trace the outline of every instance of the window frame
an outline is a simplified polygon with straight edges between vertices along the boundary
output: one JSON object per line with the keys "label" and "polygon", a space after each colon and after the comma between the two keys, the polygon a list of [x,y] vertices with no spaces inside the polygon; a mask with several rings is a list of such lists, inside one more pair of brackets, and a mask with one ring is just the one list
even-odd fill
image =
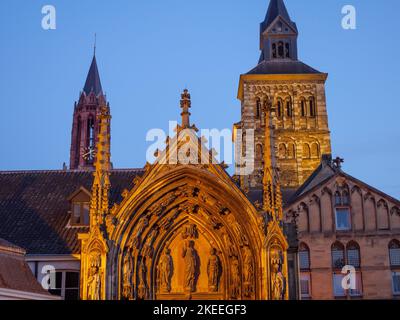
{"label": "window frame", "polygon": [[[90,202],[80,201],[72,201],[71,206],[71,217],[70,221],[72,226],[89,226],[90,222]],[[75,208],[78,204],[79,206],[79,222],[76,222],[76,219],[77,215],[75,215]],[[85,206],[87,206],[87,223],[85,223]]]}
{"label": "window frame", "polygon": [[[51,295],[50,290],[60,290],[60,298],[61,296],[63,300],[65,300],[65,296],[66,290],[77,290],[78,294],[77,296],[77,300],[80,300],[80,271],[78,270],[67,269],[64,269],[60,270],[55,270],[55,273],[61,273],[61,288],[57,288],[51,289],[48,290]],[[66,287],[66,283],[67,273],[76,273],[78,276],[78,282],[77,287]],[[69,299],[67,300],[71,300],[73,299]]]}
{"label": "window frame", "polygon": [[[335,206],[334,211],[335,209],[335,230],[339,232],[350,232],[352,229],[351,209],[349,206],[348,206]],[[348,228],[339,228],[338,223],[338,212],[339,210],[343,210],[341,211],[347,210],[348,214]]]}

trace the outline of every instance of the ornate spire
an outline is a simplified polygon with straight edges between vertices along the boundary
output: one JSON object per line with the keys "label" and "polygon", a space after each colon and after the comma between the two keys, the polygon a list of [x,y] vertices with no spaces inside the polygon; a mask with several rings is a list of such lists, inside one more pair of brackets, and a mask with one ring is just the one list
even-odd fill
{"label": "ornate spire", "polygon": [[265,134],[264,171],[263,178],[263,209],[272,219],[278,221],[282,220],[283,214],[283,206],[279,176],[276,167],[274,153],[273,131],[272,116],[274,110],[270,105],[265,112],[266,121]]}
{"label": "ornate spire", "polygon": [[109,113],[109,108],[103,105],[98,116],[99,120],[99,131],[97,143],[97,149],[95,165],[94,180],[92,190],[91,217],[91,225],[98,225],[101,221],[102,216],[108,212],[109,206],[109,191],[111,186],[109,177],[111,168],[110,155],[110,134],[109,130],[111,117]]}
{"label": "ornate spire", "polygon": [[184,89],[183,93],[181,95],[180,106],[182,109],[182,114],[181,112],[182,120],[181,127],[184,128],[190,128],[190,117],[191,113],[189,112],[189,108],[191,108],[191,97],[188,91],[188,89]]}
{"label": "ornate spire", "polygon": [[[94,51],[94,54],[92,61],[86,80],[83,91],[88,95],[92,92],[94,92],[96,96],[103,94],[97,63],[95,53]],[[95,44],[94,50],[95,50],[96,46]]]}

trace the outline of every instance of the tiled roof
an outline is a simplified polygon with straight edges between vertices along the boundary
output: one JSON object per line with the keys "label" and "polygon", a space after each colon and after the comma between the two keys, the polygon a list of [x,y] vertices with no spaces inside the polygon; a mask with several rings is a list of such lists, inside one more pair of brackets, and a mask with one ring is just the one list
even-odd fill
{"label": "tiled roof", "polygon": [[307,74],[319,74],[322,73],[300,61],[287,60],[275,61],[277,60],[269,61],[261,59],[259,60],[263,62],[261,62],[254,68],[247,73],[248,74]]}
{"label": "tiled roof", "polygon": [[96,96],[103,93],[99,74],[96,58],[94,55],[93,58],[87,77],[84,87],[84,91],[87,95],[91,93],[92,91],[94,92]]}
{"label": "tiled roof", "polygon": [[292,22],[290,17],[283,0],[271,0],[268,9],[266,16],[263,23],[261,25],[261,31],[263,31],[271,25],[278,16],[282,17],[287,23],[291,24],[294,29],[297,30],[296,23]]}
{"label": "tiled roof", "polygon": [[[77,239],[77,233],[87,231],[86,227],[73,228],[67,227],[70,217],[71,206],[67,198],[82,186],[90,191],[93,180],[93,173],[88,171],[26,171],[6,172],[2,171],[0,175],[0,238],[4,238],[18,246],[26,250],[27,254],[71,254],[80,252],[80,245]],[[111,204],[122,200],[121,194],[123,190],[132,188],[134,177],[143,173],[142,169],[129,169],[125,170],[113,170],[110,177],[112,188],[110,194]]]}
{"label": "tiled roof", "polygon": [[[40,294],[49,295],[49,293],[42,288],[35,278],[25,260],[24,255],[22,250],[16,246],[3,239],[0,239],[0,288]],[[14,250],[10,252],[9,248],[14,248]],[[7,247],[7,249],[3,249],[3,245]]]}

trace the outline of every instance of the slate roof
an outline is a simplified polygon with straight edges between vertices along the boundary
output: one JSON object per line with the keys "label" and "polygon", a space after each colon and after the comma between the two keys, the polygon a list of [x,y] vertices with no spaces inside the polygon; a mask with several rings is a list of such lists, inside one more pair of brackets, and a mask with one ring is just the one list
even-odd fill
{"label": "slate roof", "polygon": [[[88,231],[86,227],[67,227],[70,217],[71,205],[67,198],[81,187],[91,190],[93,179],[93,173],[88,171],[24,171],[6,172],[2,171],[0,175],[0,237],[5,239],[25,249],[28,254],[71,254],[80,252],[80,246],[76,233]],[[112,188],[110,194],[111,203],[122,201],[121,193],[126,189],[132,189],[134,177],[143,173],[142,169],[130,169],[128,170],[113,170],[110,177]]]}
{"label": "slate roof", "polygon": [[24,253],[25,253],[23,249],[3,239],[0,239],[0,288],[8,289],[51,296],[47,291],[43,289],[39,283],[35,278],[31,270],[25,261]]}
{"label": "slate roof", "polygon": [[87,95],[93,91],[97,97],[99,94],[103,94],[97,63],[96,58],[94,55],[92,61],[84,87],[84,91]]}
{"label": "slate roof", "polygon": [[279,60],[281,61],[274,60],[270,61],[264,60],[261,56],[260,60],[261,62],[254,68],[247,73],[248,75],[255,74],[321,74],[321,72],[315,69],[300,61],[292,60]]}
{"label": "slate roof", "polygon": [[261,30],[262,32],[269,27],[278,16],[282,17],[287,23],[291,24],[294,29],[297,30],[296,24],[292,21],[287,10],[283,0],[271,0],[268,8],[266,16],[263,23],[261,25]]}

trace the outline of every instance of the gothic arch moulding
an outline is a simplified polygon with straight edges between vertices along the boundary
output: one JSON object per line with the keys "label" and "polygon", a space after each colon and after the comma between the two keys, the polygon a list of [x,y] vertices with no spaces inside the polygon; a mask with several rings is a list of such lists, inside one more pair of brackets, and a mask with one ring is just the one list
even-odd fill
{"label": "gothic arch moulding", "polygon": [[117,262],[117,268],[109,273],[113,280],[112,297],[119,299],[266,299],[266,290],[259,273],[264,264],[261,257],[263,237],[256,211],[243,194],[225,179],[215,179],[209,170],[191,166],[164,167],[166,169],[151,173],[146,179],[127,194],[125,199],[115,212],[117,224],[110,237],[115,246],[110,251],[110,259]]}

